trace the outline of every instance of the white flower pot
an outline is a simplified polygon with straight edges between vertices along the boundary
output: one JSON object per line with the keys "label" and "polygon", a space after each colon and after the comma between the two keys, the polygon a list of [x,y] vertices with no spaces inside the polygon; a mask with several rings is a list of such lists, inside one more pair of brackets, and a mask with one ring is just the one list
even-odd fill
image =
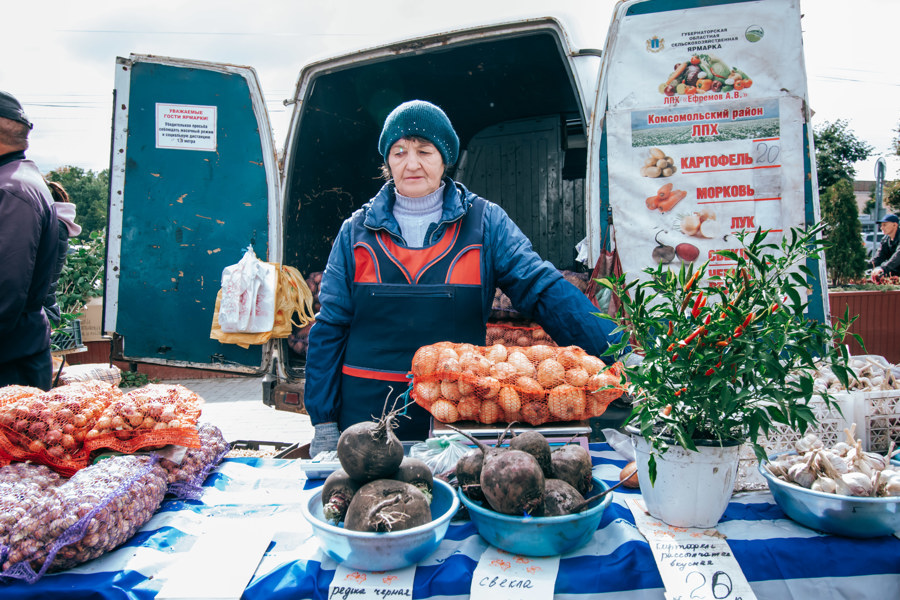
{"label": "white flower pot", "polygon": [[732,495],[739,461],[741,445],[736,443],[725,447],[697,445],[697,452],[687,450],[680,446],[670,445],[664,454],[656,455],[657,475],[655,484],[650,483],[648,464],[652,447],[642,436],[632,434],[632,440],[635,451],[639,482],[643,501],[650,514],[670,525],[682,527],[710,528],[715,526],[723,515]]}

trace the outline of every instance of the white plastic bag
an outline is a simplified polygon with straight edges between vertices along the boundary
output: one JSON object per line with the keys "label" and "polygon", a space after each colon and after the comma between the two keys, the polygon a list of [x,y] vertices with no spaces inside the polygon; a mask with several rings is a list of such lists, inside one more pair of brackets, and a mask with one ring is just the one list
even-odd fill
{"label": "white plastic bag", "polygon": [[470,449],[467,445],[467,439],[460,435],[454,434],[435,438],[430,438],[423,442],[416,443],[410,448],[409,456],[421,460],[427,465],[434,475],[441,475],[452,471],[455,480],[455,468],[458,461]]}
{"label": "white plastic bag", "polygon": [[277,275],[277,269],[273,266],[258,260],[252,248],[248,246],[242,259],[236,264],[223,269],[222,278],[222,295],[218,318],[219,326],[223,332],[232,333],[242,332],[247,333],[258,333],[272,330],[274,325]]}

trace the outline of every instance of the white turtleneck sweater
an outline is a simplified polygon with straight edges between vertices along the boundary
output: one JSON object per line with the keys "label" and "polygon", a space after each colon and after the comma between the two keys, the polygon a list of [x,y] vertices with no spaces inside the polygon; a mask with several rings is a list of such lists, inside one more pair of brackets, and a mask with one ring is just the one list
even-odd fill
{"label": "white turtleneck sweater", "polygon": [[407,197],[395,192],[396,200],[393,209],[393,214],[399,224],[401,232],[409,247],[414,248],[420,248],[424,246],[425,236],[430,225],[439,221],[442,211],[444,183],[437,190],[425,196],[417,198]]}

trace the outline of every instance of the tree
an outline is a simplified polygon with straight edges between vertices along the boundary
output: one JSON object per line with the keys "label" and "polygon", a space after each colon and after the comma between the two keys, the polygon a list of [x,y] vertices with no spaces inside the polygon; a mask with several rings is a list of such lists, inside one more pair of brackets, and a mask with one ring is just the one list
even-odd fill
{"label": "tree", "polygon": [[104,170],[97,173],[90,170],[86,171],[78,167],[70,166],[64,166],[49,172],[46,176],[47,180],[55,181],[61,184],[66,190],[77,211],[76,222],[82,226],[82,232],[77,238],[83,242],[90,240],[90,233],[105,230],[108,218],[107,213],[109,178],[109,170]]}
{"label": "tree", "polygon": [[896,181],[890,182],[885,182],[883,190],[883,205],[887,208],[889,212],[896,214],[900,213],[900,180]]}
{"label": "tree", "polygon": [[57,300],[63,313],[73,315],[81,312],[86,304],[91,298],[103,295],[103,281],[105,262],[105,231],[91,233],[88,239],[75,247],[71,247],[60,276],[57,292]]}
{"label": "tree", "polygon": [[854,163],[864,160],[870,156],[873,151],[874,147],[856,137],[855,133],[849,129],[847,120],[839,119],[834,122],[826,122],[822,125],[814,128],[814,139],[818,184],[820,196],[830,187],[841,180],[853,181],[856,173]]}
{"label": "tree", "polygon": [[823,220],[826,224],[825,237],[827,242],[826,259],[828,273],[833,285],[839,286],[848,279],[861,277],[866,269],[866,252],[862,242],[861,229],[855,197],[851,180],[841,179],[828,188],[820,197],[821,211]]}
{"label": "tree", "polygon": [[900,125],[898,125],[897,129],[893,130],[898,134],[896,138],[892,141],[892,150],[896,155],[900,156]]}

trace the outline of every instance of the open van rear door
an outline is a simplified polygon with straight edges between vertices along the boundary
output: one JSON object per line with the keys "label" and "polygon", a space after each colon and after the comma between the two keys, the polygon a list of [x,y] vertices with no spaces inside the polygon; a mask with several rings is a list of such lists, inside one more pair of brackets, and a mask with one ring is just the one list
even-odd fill
{"label": "open van rear door", "polygon": [[270,124],[255,70],[247,67],[138,55],[117,59],[115,84],[104,329],[121,339],[117,358],[170,365],[231,370],[253,373],[265,370],[268,354],[263,346],[240,347],[210,339],[210,331],[223,268],[238,262],[249,245],[260,259],[279,262],[281,233],[278,213],[280,180]]}

